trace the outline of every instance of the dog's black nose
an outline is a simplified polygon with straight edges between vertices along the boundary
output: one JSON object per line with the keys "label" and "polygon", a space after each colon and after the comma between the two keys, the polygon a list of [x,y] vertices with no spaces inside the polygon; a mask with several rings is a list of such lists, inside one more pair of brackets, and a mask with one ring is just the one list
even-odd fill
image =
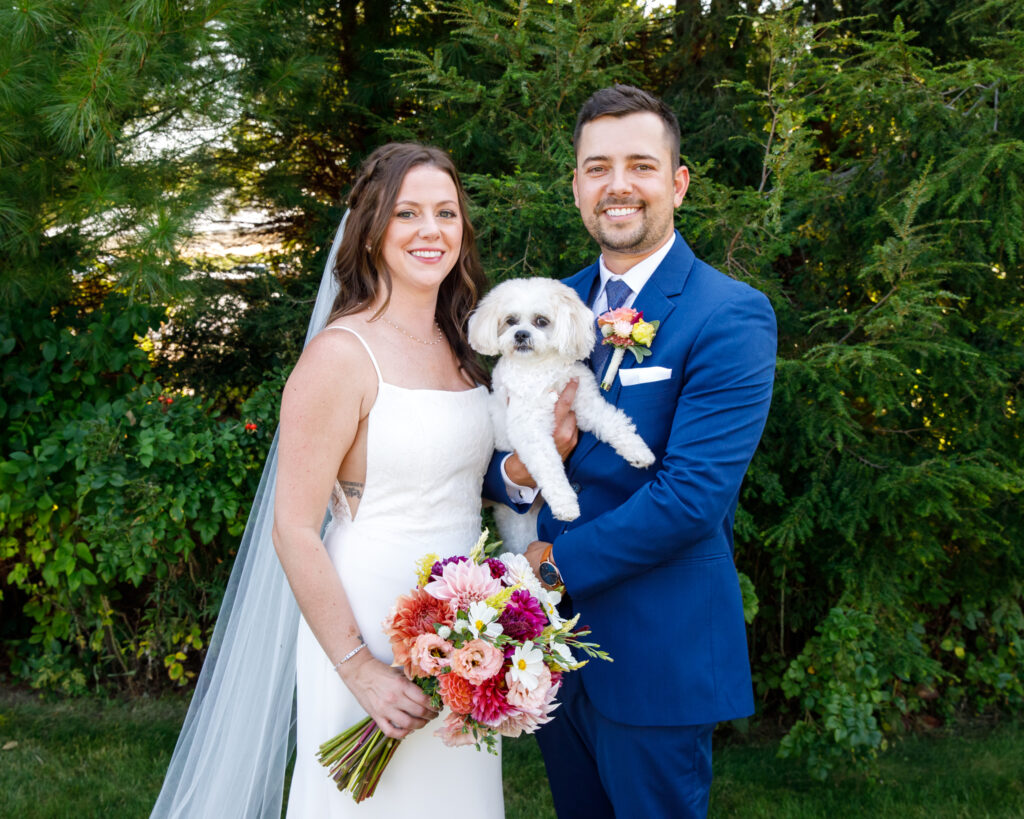
{"label": "dog's black nose", "polygon": [[516,344],[522,344],[528,342],[530,339],[530,335],[529,331],[523,330],[517,330],[514,335],[514,340]]}

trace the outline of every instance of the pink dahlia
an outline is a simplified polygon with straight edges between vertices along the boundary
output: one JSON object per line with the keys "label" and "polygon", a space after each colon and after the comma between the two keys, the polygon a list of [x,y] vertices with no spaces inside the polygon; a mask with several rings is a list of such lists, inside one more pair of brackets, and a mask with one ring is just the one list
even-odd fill
{"label": "pink dahlia", "polygon": [[504,656],[497,648],[481,639],[473,639],[454,651],[451,657],[451,664],[452,672],[462,677],[474,685],[478,685],[498,673],[504,664]]}
{"label": "pink dahlia", "polygon": [[458,746],[474,744],[476,740],[473,730],[466,725],[465,718],[452,712],[446,718],[442,727],[433,732],[448,746]]}
{"label": "pink dahlia", "polygon": [[424,633],[417,637],[410,651],[410,658],[414,675],[418,677],[427,676],[436,676],[440,670],[450,665],[450,656],[455,647],[435,633]]}
{"label": "pink dahlia", "polygon": [[399,597],[390,615],[383,623],[383,629],[391,641],[395,664],[402,665],[410,678],[414,675],[410,653],[416,638],[422,634],[435,633],[435,622],[451,627],[454,623],[454,614],[449,605],[421,589],[414,589],[410,594]]}
{"label": "pink dahlia", "polygon": [[508,687],[505,681],[505,674],[498,673],[477,686],[473,694],[473,703],[472,716],[476,721],[488,726],[494,727],[501,723],[505,716],[517,710],[507,702]]}
{"label": "pink dahlia", "polygon": [[469,603],[485,600],[500,591],[502,587],[500,581],[492,577],[490,569],[485,565],[478,565],[470,562],[446,563],[441,578],[425,585],[424,590],[436,598],[448,601],[453,611],[468,608]]}
{"label": "pink dahlia", "polygon": [[508,688],[507,697],[508,703],[516,709],[531,712],[535,712],[543,707],[552,684],[550,671],[546,666],[542,666],[537,676],[538,681],[536,686],[530,691],[523,683],[511,679],[511,675],[506,674],[505,680]]}
{"label": "pink dahlia", "polygon": [[547,691],[543,702],[537,708],[530,710],[519,710],[509,713],[496,727],[497,732],[504,736],[512,738],[517,737],[523,733],[532,733],[540,727],[553,719],[552,712],[560,705],[554,700],[560,686],[560,681],[551,684]]}
{"label": "pink dahlia", "polygon": [[540,634],[549,622],[538,601],[527,590],[519,589],[514,592],[504,610],[497,621],[502,625],[504,634],[518,641],[532,640]]}

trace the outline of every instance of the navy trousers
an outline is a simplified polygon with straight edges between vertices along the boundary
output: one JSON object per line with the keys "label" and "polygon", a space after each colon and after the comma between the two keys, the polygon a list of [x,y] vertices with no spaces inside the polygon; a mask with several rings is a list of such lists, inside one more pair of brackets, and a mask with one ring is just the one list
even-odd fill
{"label": "navy trousers", "polygon": [[558,819],[630,819],[635,816],[650,819],[706,819],[711,779],[711,736],[714,725],[653,727],[628,725],[607,719],[591,703],[577,673],[569,673],[557,698],[563,704],[555,712],[553,721],[540,729],[536,735],[543,754]]}

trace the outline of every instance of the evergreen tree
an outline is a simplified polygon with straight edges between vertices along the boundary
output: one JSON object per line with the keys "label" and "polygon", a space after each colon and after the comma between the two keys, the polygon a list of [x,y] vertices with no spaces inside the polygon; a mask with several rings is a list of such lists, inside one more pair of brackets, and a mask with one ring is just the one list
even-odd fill
{"label": "evergreen tree", "polygon": [[[210,405],[178,393],[174,408],[152,406],[159,389],[136,381],[151,363],[138,349],[108,353],[159,319],[116,294],[172,293],[183,275],[205,276],[213,267],[181,261],[177,237],[220,190],[229,204],[263,207],[287,248],[263,273],[228,285],[208,276],[178,308],[175,342],[194,362],[167,364],[167,378],[248,396],[265,369],[296,355],[304,310],[359,159],[388,139],[422,139],[450,149],[474,198],[474,216],[489,276],[567,275],[594,256],[570,196],[574,112],[593,90],[616,81],[634,82],[665,98],[679,115],[693,183],[676,222],[699,256],[770,295],[780,324],[777,388],[763,443],[750,469],[736,522],[736,554],[752,619],[749,635],[761,712],[788,722],[784,752],[804,754],[818,776],[846,760],[867,764],[902,729],[969,710],[1024,708],[1024,520],[1020,406],[1024,367],[1024,100],[1024,17],[1017,1],[818,0],[765,4],[751,0],[677,0],[674,7],[645,16],[636,3],[480,0],[324,4],[252,1],[218,5],[28,2],[0,13],[11,46],[0,52],[0,295],[8,306],[43,298],[43,307],[0,324],[5,434],[0,470],[4,602],[29,603],[38,627],[34,644],[19,634],[14,651],[17,674],[55,688],[86,668],[127,668],[142,642],[152,641],[148,663],[185,679],[210,621],[211,586],[201,606],[189,602],[189,571],[217,565],[231,546],[218,527],[237,528],[248,460],[233,457],[256,438],[212,424]],[[199,489],[215,453],[231,474],[230,504],[209,514]],[[273,420],[266,389],[248,406],[261,429]],[[198,137],[193,146],[146,141],[182,128]],[[202,141],[197,127],[207,122],[223,136]],[[221,329],[225,311],[238,317],[230,337]],[[274,328],[260,348],[247,347],[262,328]],[[149,603],[162,614],[143,622],[137,613]],[[204,477],[174,483],[186,468]],[[103,543],[91,564],[81,550]],[[126,422],[146,414],[145,432]]]}

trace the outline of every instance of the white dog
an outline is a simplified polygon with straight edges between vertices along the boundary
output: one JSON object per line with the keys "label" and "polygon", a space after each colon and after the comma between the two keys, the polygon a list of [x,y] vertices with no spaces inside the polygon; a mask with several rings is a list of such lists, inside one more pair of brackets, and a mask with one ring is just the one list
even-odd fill
{"label": "white dog", "polygon": [[[555,400],[571,378],[579,379],[573,406],[579,430],[588,431],[608,444],[634,467],[646,468],[656,460],[627,415],[604,399],[592,371],[580,360],[589,356],[595,343],[594,316],[572,288],[552,279],[539,278],[507,280],[491,290],[468,320],[468,342],[479,354],[501,356],[493,372],[491,410],[498,449],[514,450],[536,482],[557,520],[576,520],[580,513],[577,496],[570,485],[553,439]],[[496,509],[496,518],[507,549],[521,553],[536,536],[536,503],[532,515],[518,515],[501,504]]]}

